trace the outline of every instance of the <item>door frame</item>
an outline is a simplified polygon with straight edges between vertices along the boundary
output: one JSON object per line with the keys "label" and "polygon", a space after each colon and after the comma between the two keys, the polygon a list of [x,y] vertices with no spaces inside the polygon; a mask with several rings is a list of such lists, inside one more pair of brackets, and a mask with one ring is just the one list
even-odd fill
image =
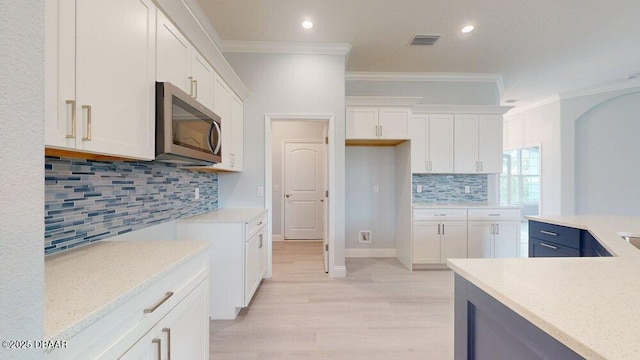
{"label": "door frame", "polygon": [[[281,161],[282,165],[281,172],[281,182],[280,187],[283,194],[285,193],[285,185],[286,163],[286,143],[297,144],[324,144],[324,140],[314,139],[284,139],[282,145],[282,156]],[[285,216],[286,216],[285,210],[286,204],[286,199],[281,206],[281,219],[282,239],[286,240]],[[325,185],[327,176],[326,171],[326,166],[325,160],[326,154],[324,154],[324,146],[323,148],[323,162],[322,167],[323,171],[322,175],[323,179],[322,187],[323,185],[323,192],[328,190]],[[324,219],[325,215],[323,210],[323,235],[324,233],[324,228],[326,225],[326,219]]]}
{"label": "door frame", "polygon": [[324,225],[328,232],[328,236],[327,243],[329,248],[328,252],[329,260],[329,277],[336,277],[335,268],[335,253],[336,249],[335,242],[335,201],[334,201],[336,181],[335,180],[335,139],[333,135],[335,131],[335,114],[311,114],[265,114],[265,152],[265,201],[264,206],[267,210],[268,221],[267,226],[268,266],[267,277],[272,277],[272,217],[273,181],[272,177],[273,173],[272,155],[273,151],[273,138],[272,123],[275,121],[292,121],[296,120],[313,121],[320,121],[328,125],[327,132],[328,141],[327,150],[328,154],[327,158],[328,162],[326,177],[327,178],[329,195],[326,199],[328,203],[328,216],[324,216]]}

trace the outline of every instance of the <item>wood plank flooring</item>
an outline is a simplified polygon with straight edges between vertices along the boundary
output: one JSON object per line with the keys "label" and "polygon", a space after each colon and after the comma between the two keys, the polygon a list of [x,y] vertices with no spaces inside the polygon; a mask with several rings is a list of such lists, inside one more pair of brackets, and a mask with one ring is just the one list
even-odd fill
{"label": "wood plank flooring", "polygon": [[211,359],[301,359],[306,360],[325,359],[374,360],[453,359],[453,273],[447,270],[437,271],[408,271],[394,258],[347,258],[347,278],[330,280],[323,270],[321,241],[301,242],[276,242],[273,247],[273,278],[263,281],[250,306],[242,311],[237,319],[232,321],[211,321],[210,349]]}

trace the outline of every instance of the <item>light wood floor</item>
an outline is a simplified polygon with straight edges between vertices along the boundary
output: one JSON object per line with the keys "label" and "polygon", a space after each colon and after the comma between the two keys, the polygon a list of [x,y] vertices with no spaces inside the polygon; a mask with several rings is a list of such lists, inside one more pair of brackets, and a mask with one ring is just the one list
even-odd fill
{"label": "light wood floor", "polygon": [[325,359],[374,360],[453,359],[453,273],[449,271],[408,271],[394,258],[347,258],[347,278],[334,280],[328,278],[323,269],[321,242],[274,242],[273,259],[273,278],[262,282],[250,307],[242,311],[237,319],[232,321],[211,321],[210,349],[212,359],[300,359],[304,360]]}

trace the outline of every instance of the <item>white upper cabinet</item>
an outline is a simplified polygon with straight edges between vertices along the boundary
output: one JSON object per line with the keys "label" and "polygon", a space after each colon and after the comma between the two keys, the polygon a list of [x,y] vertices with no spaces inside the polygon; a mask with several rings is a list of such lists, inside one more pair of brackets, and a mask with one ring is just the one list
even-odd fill
{"label": "white upper cabinet", "polygon": [[352,107],[347,109],[346,114],[346,139],[378,139],[378,132],[377,128],[378,124],[378,107]]}
{"label": "white upper cabinet", "polygon": [[214,71],[212,66],[207,61],[191,44],[162,12],[158,10],[157,43],[157,71],[156,80],[162,82],[169,82],[177,86],[208,108],[213,110]]}
{"label": "white upper cabinet", "polygon": [[190,94],[192,84],[189,78],[191,73],[191,46],[189,42],[167,18],[162,12],[158,11],[157,32],[157,71],[156,80],[162,82],[170,82],[185,92]]}
{"label": "white upper cabinet", "polygon": [[411,124],[412,158],[412,173],[453,173],[454,156],[453,151],[454,137],[453,133],[454,127],[453,115],[441,114],[432,115],[422,114],[413,115]]}
{"label": "white upper cabinet", "polygon": [[232,147],[231,168],[235,171],[243,171],[243,144],[244,124],[243,117],[244,113],[242,100],[233,94],[232,99],[231,108],[232,130]]}
{"label": "white upper cabinet", "polygon": [[462,114],[460,115],[455,115],[454,157],[455,161],[454,168],[456,173],[480,173],[485,174],[498,173],[502,173],[502,116],[498,115],[472,115]]}
{"label": "white upper cabinet", "polygon": [[102,1],[94,0],[73,1],[69,0],[47,5],[47,29],[56,28],[55,34],[47,37],[47,95],[46,146],[77,150],[85,152],[140,159],[153,159],[155,155],[155,71],[156,8],[150,0],[131,1],[125,0]]}
{"label": "white upper cabinet", "polygon": [[405,140],[410,138],[409,133],[409,129],[411,118],[411,110],[407,108],[383,107],[348,107],[346,111],[346,140]]}

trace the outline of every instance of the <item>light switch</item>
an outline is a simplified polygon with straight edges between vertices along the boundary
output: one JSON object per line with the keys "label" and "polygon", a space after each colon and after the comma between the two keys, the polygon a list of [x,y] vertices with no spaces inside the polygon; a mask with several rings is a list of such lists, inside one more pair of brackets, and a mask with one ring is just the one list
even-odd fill
{"label": "light switch", "polygon": [[264,197],[264,187],[262,186],[258,186],[257,189],[257,196],[260,197]]}
{"label": "light switch", "polygon": [[421,193],[423,189],[422,190],[422,185],[417,185],[417,187],[416,191],[419,193]]}
{"label": "light switch", "polygon": [[470,186],[465,186],[464,190],[466,194],[470,193]]}
{"label": "light switch", "polygon": [[379,193],[379,185],[378,187],[377,185],[373,187],[373,193],[377,193],[375,194]]}
{"label": "light switch", "polygon": [[197,201],[200,197],[200,194],[199,187],[196,187],[195,190],[195,198]]}

